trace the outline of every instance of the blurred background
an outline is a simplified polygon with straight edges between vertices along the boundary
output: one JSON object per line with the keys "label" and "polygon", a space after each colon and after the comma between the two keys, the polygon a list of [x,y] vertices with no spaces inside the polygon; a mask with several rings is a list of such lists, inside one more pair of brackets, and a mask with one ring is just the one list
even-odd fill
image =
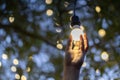
{"label": "blurred background", "polygon": [[[0,0],[0,80],[61,80],[63,73],[63,62],[65,46],[71,31],[70,26],[70,18],[73,14],[74,0]],[[120,0],[78,0],[76,7],[76,13],[79,17],[81,22],[81,27],[87,34],[89,41],[89,49],[88,51],[80,72],[80,80],[120,80]]]}

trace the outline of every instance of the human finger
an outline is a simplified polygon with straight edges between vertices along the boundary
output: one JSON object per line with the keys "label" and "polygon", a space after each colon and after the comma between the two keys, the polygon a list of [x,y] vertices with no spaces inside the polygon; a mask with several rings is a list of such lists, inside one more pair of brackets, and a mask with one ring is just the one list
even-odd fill
{"label": "human finger", "polygon": [[84,49],[86,53],[87,51],[89,46],[88,43],[88,39],[86,33],[84,33],[83,37],[84,45]]}
{"label": "human finger", "polygon": [[80,35],[80,42],[79,46],[80,50],[84,51],[84,43],[82,35]]}
{"label": "human finger", "polygon": [[72,49],[72,36],[70,34],[67,44],[67,50],[70,49]]}

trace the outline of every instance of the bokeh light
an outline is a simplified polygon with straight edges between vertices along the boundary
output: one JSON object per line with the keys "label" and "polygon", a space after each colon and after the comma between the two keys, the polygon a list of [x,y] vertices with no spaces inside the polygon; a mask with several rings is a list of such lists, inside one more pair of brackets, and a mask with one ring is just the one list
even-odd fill
{"label": "bokeh light", "polygon": [[16,72],[17,70],[18,69],[14,66],[12,66],[11,69],[12,72]]}
{"label": "bokeh light", "polygon": [[101,9],[100,6],[96,6],[95,9],[97,13],[100,13]]}
{"label": "bokeh light", "polygon": [[24,75],[22,75],[21,78],[21,80],[27,80],[26,76]]}
{"label": "bokeh light", "polygon": [[19,63],[18,59],[14,59],[13,62],[14,65],[18,65]]}
{"label": "bokeh light", "polygon": [[60,26],[60,24],[56,22],[55,24],[56,26]]}
{"label": "bokeh light", "polygon": [[15,74],[15,79],[20,79],[20,75],[19,74]]}
{"label": "bokeh light", "polygon": [[15,18],[12,16],[9,17],[9,22],[12,23],[14,22]]}
{"label": "bokeh light", "polygon": [[61,33],[62,31],[63,30],[59,27],[57,27],[56,30],[57,33]]}
{"label": "bokeh light", "polygon": [[64,4],[65,7],[68,7],[69,3],[66,1]]}
{"label": "bokeh light", "polygon": [[106,31],[104,29],[100,29],[98,32],[98,33],[100,37],[104,37],[106,35]]}
{"label": "bokeh light", "polygon": [[63,49],[63,45],[61,43],[57,43],[56,47],[59,49]]}
{"label": "bokeh light", "polygon": [[29,60],[32,60],[34,58],[31,56],[29,56]]}
{"label": "bokeh light", "polygon": [[31,71],[31,68],[29,67],[27,67],[26,71],[29,72]]}
{"label": "bokeh light", "polygon": [[102,60],[107,61],[109,60],[109,54],[105,51],[104,50],[101,54],[101,56]]}
{"label": "bokeh light", "polygon": [[67,13],[69,14],[73,14],[73,10],[71,10]]}
{"label": "bokeh light", "polygon": [[96,69],[95,73],[96,71],[96,75],[100,75],[100,70],[98,69]]}
{"label": "bokeh light", "polygon": [[8,55],[4,53],[3,52],[2,57],[5,61],[6,60],[8,59]]}
{"label": "bokeh light", "polygon": [[46,11],[46,13],[48,16],[52,16],[53,14],[53,10],[49,9]]}
{"label": "bokeh light", "polygon": [[61,42],[59,41],[58,39],[57,44]]}
{"label": "bokeh light", "polygon": [[48,4],[52,4],[53,0],[45,0],[45,3]]}

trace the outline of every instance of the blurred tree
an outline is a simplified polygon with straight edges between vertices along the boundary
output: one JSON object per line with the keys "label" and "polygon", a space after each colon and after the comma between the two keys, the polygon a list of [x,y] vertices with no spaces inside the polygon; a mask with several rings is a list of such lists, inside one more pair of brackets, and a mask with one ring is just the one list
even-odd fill
{"label": "blurred tree", "polygon": [[[64,54],[64,50],[69,34],[70,30],[69,26],[70,22],[71,15],[72,17],[74,0],[0,0],[0,80],[15,80],[13,79],[20,80],[18,79],[24,80],[28,79],[29,80],[60,80],[62,76],[63,68],[62,61]],[[120,1],[106,0],[78,0],[76,9],[76,13],[80,18],[82,25],[87,33],[90,47],[88,52],[87,57],[82,67],[81,75],[80,80],[120,80],[120,61],[119,63],[120,55],[120,14],[119,6]]]}

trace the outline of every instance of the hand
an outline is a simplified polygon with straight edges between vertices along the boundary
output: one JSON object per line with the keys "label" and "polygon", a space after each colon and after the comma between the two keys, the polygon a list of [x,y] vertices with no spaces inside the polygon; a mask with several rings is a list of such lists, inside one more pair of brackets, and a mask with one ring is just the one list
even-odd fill
{"label": "hand", "polygon": [[65,58],[65,64],[67,65],[71,65],[75,66],[79,68],[83,63],[85,55],[88,49],[88,40],[86,34],[82,35],[84,36],[81,35],[80,37],[80,41],[74,41],[72,40],[72,36],[70,36],[66,49]]}

